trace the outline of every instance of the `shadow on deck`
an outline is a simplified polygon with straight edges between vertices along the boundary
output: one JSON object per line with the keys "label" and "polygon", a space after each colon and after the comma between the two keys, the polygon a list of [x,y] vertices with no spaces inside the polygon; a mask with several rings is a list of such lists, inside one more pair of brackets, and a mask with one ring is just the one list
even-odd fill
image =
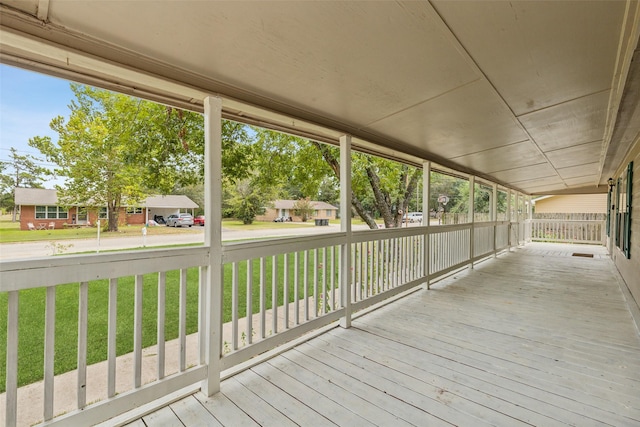
{"label": "shadow on deck", "polygon": [[[430,291],[423,289],[355,320],[351,329],[334,329],[222,382],[221,392],[208,399],[195,393],[129,424],[135,426],[343,425],[386,425],[535,426],[593,425],[640,426],[640,338],[620,285],[620,279],[602,247],[532,244],[476,266],[475,270],[465,270],[434,285]],[[594,258],[571,255],[584,252],[594,254]]]}

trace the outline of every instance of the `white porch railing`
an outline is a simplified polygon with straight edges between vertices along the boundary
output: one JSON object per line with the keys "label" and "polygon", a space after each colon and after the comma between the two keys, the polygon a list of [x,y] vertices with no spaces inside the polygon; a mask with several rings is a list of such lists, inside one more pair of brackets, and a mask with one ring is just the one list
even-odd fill
{"label": "white porch railing", "polygon": [[606,241],[606,230],[605,221],[599,220],[578,220],[546,219],[534,219],[530,221],[531,227],[531,240],[535,241],[569,243],[579,243],[605,245]]}
{"label": "white porch railing", "polygon": [[[187,248],[94,255],[80,255],[0,263],[0,291],[8,293],[6,402],[5,425],[14,426],[18,419],[18,374],[19,302],[21,293],[36,288],[46,288],[46,310],[42,317],[45,327],[44,348],[28,350],[44,353],[44,378],[42,418],[50,425],[86,425],[103,421],[188,386],[196,386],[215,369],[217,374],[315,329],[333,322],[348,314],[340,290],[342,257],[350,256],[348,304],[356,311],[508,248],[510,231],[514,225],[506,221],[366,231],[344,233],[225,244],[222,249],[224,284],[222,304],[224,320],[212,329],[219,331],[221,354],[217,366],[208,366],[205,361],[208,336],[203,333],[210,307],[206,307],[206,270],[209,266],[210,248]],[[67,284],[78,287],[77,360],[77,383],[75,411],[56,417],[54,378],[54,350],[56,346],[55,299],[58,288]],[[102,287],[108,296],[106,390],[100,390],[102,401],[87,405],[87,319],[91,315],[89,287]],[[122,375],[116,363],[118,336],[118,291],[122,281],[133,276],[134,297],[133,324],[133,364],[129,386],[125,391],[116,387],[118,377]],[[143,332],[148,322],[156,323],[157,353],[153,378],[143,377]],[[187,346],[187,300],[196,290],[198,294],[198,321],[197,348]],[[178,351],[177,366],[167,366],[165,350],[166,322],[178,322]],[[167,276],[172,276],[172,286],[177,286],[177,319],[168,319]],[[157,300],[153,319],[143,318],[143,289],[151,289]],[[351,241],[350,254],[344,254],[340,247]]]}

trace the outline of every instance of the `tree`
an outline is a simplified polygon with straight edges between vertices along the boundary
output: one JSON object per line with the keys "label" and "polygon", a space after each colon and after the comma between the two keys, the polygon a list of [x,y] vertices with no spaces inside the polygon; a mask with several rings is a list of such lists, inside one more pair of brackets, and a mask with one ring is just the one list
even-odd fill
{"label": "tree", "polygon": [[[335,197],[339,180],[339,150],[335,147],[263,129],[255,128],[260,166],[255,169],[266,169],[270,172],[268,179],[281,189],[287,181],[296,183],[302,197],[320,198],[321,188],[325,194],[331,193],[325,188],[328,181],[336,186]],[[388,160],[360,153],[355,153],[352,162],[352,187],[351,203],[354,210],[372,229],[376,229],[375,214],[381,215],[386,227],[397,227],[401,225],[402,215],[408,208],[411,197],[415,192],[418,180],[421,176],[422,170]]]}
{"label": "tree", "polygon": [[9,161],[0,163],[0,196],[2,199],[2,207],[12,209],[13,213],[12,217],[12,221],[16,222],[15,201],[15,193],[14,189],[17,187],[34,188],[42,188],[45,177],[50,175],[50,170],[37,164],[43,160],[30,154],[20,155],[14,147],[10,147]]}
{"label": "tree", "polygon": [[[29,144],[37,149],[58,166],[56,172],[67,177],[64,187],[57,188],[61,203],[68,205],[80,205],[97,208],[107,206],[109,220],[108,231],[117,231],[119,209],[124,204],[135,204],[151,193],[172,194],[184,187],[203,184],[204,120],[202,115],[86,86],[71,84],[75,97],[70,106],[70,116],[67,122],[60,116],[53,119],[50,125],[58,134],[58,141],[55,145],[49,137],[31,137]],[[248,177],[254,160],[245,125],[225,120],[222,124],[223,162],[223,176],[229,182]]]}
{"label": "tree", "polygon": [[117,231],[119,211],[124,203],[134,204],[144,197],[144,184],[147,176],[136,152],[138,137],[141,129],[145,127],[151,114],[150,103],[123,95],[116,94],[86,86],[72,84],[71,88],[76,98],[70,105],[71,114],[67,122],[60,116],[53,119],[50,126],[58,135],[57,145],[53,143],[49,137],[35,137],[30,139],[29,144],[42,152],[48,160],[58,165],[56,172],[61,175],[67,177],[64,188],[57,186],[59,200],[65,206],[78,205],[94,208],[106,206],[108,214],[108,231]]}
{"label": "tree", "polygon": [[254,186],[248,178],[237,182],[235,186],[234,194],[229,202],[237,218],[242,220],[243,224],[252,224],[256,216],[264,213],[266,204],[270,201],[270,195],[262,191],[258,186]]}
{"label": "tree", "polygon": [[293,207],[294,212],[296,216],[300,216],[302,221],[305,222],[312,217],[315,210],[313,205],[309,197],[305,197],[307,198],[302,198],[295,201]]}
{"label": "tree", "polygon": [[[355,153],[352,160],[352,189],[351,200],[352,206],[356,212],[371,229],[377,229],[373,211],[366,208],[363,201],[372,196],[373,206],[382,217],[386,228],[401,226],[403,213],[407,211],[410,199],[415,191],[419,177],[421,177],[421,169],[411,167],[407,165],[361,153]],[[315,142],[310,143],[319,151],[338,179],[340,178],[339,153],[336,148]]]}

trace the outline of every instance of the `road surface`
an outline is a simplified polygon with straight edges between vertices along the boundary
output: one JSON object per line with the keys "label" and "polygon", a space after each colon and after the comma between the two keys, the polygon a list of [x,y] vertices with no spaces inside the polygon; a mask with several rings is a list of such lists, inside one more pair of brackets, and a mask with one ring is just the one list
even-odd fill
{"label": "road surface", "polygon": [[[49,240],[34,242],[10,243],[0,244],[0,260],[36,258],[52,256],[55,248],[57,252],[66,254],[86,252],[119,250],[132,248],[161,246],[183,244],[195,244],[204,242],[204,228],[196,232],[191,229],[179,234],[171,234],[139,236],[115,237],[102,237],[99,244],[97,239]],[[268,237],[276,237],[303,236],[335,232],[340,232],[340,226],[336,224],[325,226],[301,225],[301,227],[281,229],[231,230],[223,229],[223,241],[267,238]],[[367,225],[354,225],[353,230],[367,229]]]}

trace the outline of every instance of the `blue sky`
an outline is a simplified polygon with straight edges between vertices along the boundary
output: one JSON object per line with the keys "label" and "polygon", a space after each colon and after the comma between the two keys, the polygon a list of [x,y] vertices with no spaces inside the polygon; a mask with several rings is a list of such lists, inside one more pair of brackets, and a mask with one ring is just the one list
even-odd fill
{"label": "blue sky", "polygon": [[[70,89],[70,82],[68,81],[0,64],[0,161],[8,161],[11,147],[15,147],[21,155],[30,154],[35,155],[43,159],[42,165],[48,165],[38,151],[28,145],[28,139],[37,136],[49,136],[56,142],[57,134],[49,128],[49,124],[54,117],[61,115],[67,118],[69,114],[68,106],[74,97]],[[44,183],[46,188],[51,188],[60,181]]]}

